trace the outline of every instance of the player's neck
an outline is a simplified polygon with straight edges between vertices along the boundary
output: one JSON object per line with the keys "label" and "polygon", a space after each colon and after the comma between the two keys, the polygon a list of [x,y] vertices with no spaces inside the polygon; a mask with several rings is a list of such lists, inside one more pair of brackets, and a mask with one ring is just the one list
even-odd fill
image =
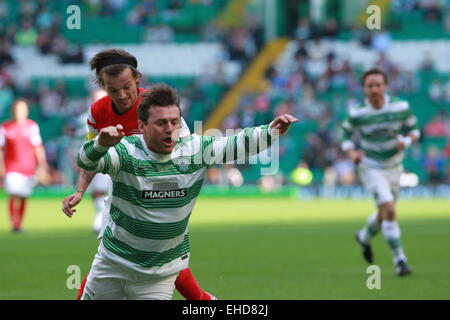
{"label": "player's neck", "polygon": [[377,100],[369,100],[369,101],[373,108],[378,110],[379,109],[383,108],[383,107],[385,103],[385,99],[384,95],[381,99]]}
{"label": "player's neck", "polygon": [[125,114],[126,113],[131,109],[134,104],[130,107],[126,109],[121,108],[117,107],[117,106],[113,101],[112,104],[113,112],[120,116]]}
{"label": "player's neck", "polygon": [[156,160],[161,161],[166,161],[171,159],[171,153],[162,153],[153,148],[151,145],[147,144],[146,143],[147,147],[151,153],[151,154]]}
{"label": "player's neck", "polygon": [[22,118],[16,119],[18,118],[13,118],[13,121],[17,123],[18,125],[22,125],[26,123],[27,119],[28,118]]}

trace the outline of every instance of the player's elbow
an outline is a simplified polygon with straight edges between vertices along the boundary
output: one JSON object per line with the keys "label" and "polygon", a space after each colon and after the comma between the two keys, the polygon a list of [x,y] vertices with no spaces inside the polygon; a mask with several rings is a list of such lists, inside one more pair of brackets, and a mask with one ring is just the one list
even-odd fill
{"label": "player's elbow", "polygon": [[346,152],[350,150],[355,148],[355,147],[354,143],[350,140],[346,140],[341,143],[341,150],[344,152]]}
{"label": "player's elbow", "polygon": [[78,155],[77,159],[77,163],[78,167],[79,167],[84,170],[87,171],[95,171],[96,166],[90,166],[83,162],[81,159],[80,155]]}

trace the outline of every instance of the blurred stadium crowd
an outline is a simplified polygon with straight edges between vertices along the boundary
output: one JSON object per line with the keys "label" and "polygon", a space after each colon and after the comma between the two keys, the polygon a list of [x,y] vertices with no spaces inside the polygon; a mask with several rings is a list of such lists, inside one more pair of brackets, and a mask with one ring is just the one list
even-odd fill
{"label": "blurred stadium crowd", "polygon": [[[259,92],[247,91],[240,99],[237,107],[224,121],[223,128],[239,128],[265,123],[275,115],[290,113],[302,120],[298,127],[280,141],[281,168],[279,175],[271,178],[276,185],[290,183],[290,173],[298,166],[308,168],[314,173],[314,183],[349,185],[357,184],[353,163],[344,157],[339,147],[339,125],[346,115],[347,107],[363,99],[360,78],[364,67],[333,47],[337,40],[355,39],[361,47],[376,52],[377,57],[373,64],[387,71],[390,79],[390,94],[400,96],[410,101],[412,109],[419,117],[423,136],[421,143],[408,151],[405,168],[419,175],[421,182],[432,184],[450,184],[450,75],[437,69],[432,54],[424,54],[419,67],[407,68],[398,65],[390,50],[397,39],[410,40],[420,31],[426,39],[443,40],[450,39],[450,5],[449,1],[413,0],[397,0],[391,2],[391,25],[381,32],[370,32],[363,28],[347,28],[333,15],[320,25],[312,22],[307,15],[297,14],[294,19],[288,19],[284,35],[293,38],[282,57],[266,71],[263,90]],[[32,104],[31,115],[40,124],[49,162],[52,168],[53,184],[72,187],[77,179],[74,158],[86,132],[85,123],[87,110],[95,97],[95,85],[87,79],[19,79],[18,74],[27,65],[17,66],[16,47],[36,47],[40,55],[56,56],[60,64],[82,64],[87,70],[89,54],[84,47],[95,42],[89,35],[73,40],[65,29],[64,10],[69,1],[18,1],[0,0],[0,117],[2,121],[9,117],[9,109],[15,97],[25,97]],[[81,11],[87,14],[87,21],[98,19],[105,24],[120,20],[126,32],[133,43],[189,43],[212,42],[221,44],[223,55],[213,71],[207,70],[199,76],[187,77],[172,76],[162,77],[146,74],[142,86],[159,81],[166,81],[178,88],[182,97],[182,110],[190,125],[196,120],[205,120],[221,99],[236,81],[224,72],[225,62],[235,62],[239,67],[239,74],[243,73],[265,44],[262,18],[251,11],[251,0],[244,22],[239,25],[224,26],[217,22],[220,14],[231,0],[167,0],[163,1],[101,0],[80,0]],[[209,182],[236,185],[259,182],[259,170],[243,165],[212,169]],[[105,30],[106,42],[115,43],[117,32]],[[301,8],[300,1],[286,1],[287,19],[290,4]],[[406,25],[415,27],[412,32]]]}

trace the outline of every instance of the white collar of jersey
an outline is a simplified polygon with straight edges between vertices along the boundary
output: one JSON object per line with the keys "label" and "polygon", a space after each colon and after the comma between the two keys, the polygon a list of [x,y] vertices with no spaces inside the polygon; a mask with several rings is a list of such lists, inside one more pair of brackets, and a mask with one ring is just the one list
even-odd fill
{"label": "white collar of jersey", "polygon": [[162,162],[166,162],[172,159],[172,154],[158,154],[150,150],[147,145],[142,134],[141,133],[140,137],[143,146],[148,153],[150,157],[152,160],[156,160]]}
{"label": "white collar of jersey", "polygon": [[379,109],[373,107],[373,106],[368,99],[369,98],[365,98],[365,104],[378,111],[384,110],[386,107],[387,106],[389,105],[390,97],[388,94],[385,94],[384,97],[384,104],[381,109],[380,107]]}

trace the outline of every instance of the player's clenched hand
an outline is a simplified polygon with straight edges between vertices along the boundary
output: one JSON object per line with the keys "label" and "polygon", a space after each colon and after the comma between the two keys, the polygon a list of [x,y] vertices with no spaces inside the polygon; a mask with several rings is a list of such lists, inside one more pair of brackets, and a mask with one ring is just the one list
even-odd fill
{"label": "player's clenched hand", "polygon": [[298,122],[298,119],[288,114],[284,114],[277,117],[273,120],[271,124],[270,129],[275,129],[279,130],[279,135],[281,135],[285,133],[289,128],[292,123]]}
{"label": "player's clenched hand", "polygon": [[63,199],[62,206],[62,210],[68,217],[72,217],[72,216],[76,211],[76,209],[71,209],[74,207],[79,203],[81,202],[83,196],[83,192],[77,192]]}
{"label": "player's clenched hand", "polygon": [[397,149],[400,151],[402,151],[409,147],[412,143],[413,142],[412,138],[408,136],[404,136],[398,135],[397,138]]}
{"label": "player's clenched hand", "polygon": [[122,138],[124,137],[123,126],[119,124],[115,126],[110,126],[102,129],[99,134],[98,141],[98,143],[102,146],[107,147],[111,147],[119,143]]}
{"label": "player's clenched hand", "polygon": [[360,150],[352,150],[348,155],[353,162],[357,165],[360,163],[365,154],[364,151]]}

